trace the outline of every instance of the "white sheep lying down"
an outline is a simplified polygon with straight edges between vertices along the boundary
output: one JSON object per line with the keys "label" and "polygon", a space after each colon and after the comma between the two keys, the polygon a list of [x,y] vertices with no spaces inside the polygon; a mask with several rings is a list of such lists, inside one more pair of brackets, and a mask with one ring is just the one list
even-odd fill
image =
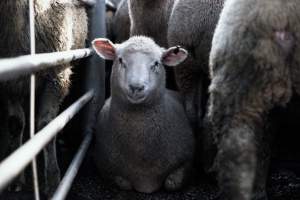
{"label": "white sheep lying down", "polygon": [[162,185],[168,190],[180,189],[187,180],[191,168],[195,145],[194,135],[184,111],[183,105],[178,94],[165,88],[165,72],[164,65],[176,66],[187,58],[187,51],[180,47],[172,47],[166,50],[157,45],[152,39],[142,36],[135,36],[121,44],[114,44],[106,39],[97,39],[93,41],[93,46],[100,57],[114,61],[111,78],[111,96],[106,102],[98,117],[96,131],[95,162],[101,174],[115,182],[120,188],[128,190],[134,189],[140,192],[150,193],[160,189]]}

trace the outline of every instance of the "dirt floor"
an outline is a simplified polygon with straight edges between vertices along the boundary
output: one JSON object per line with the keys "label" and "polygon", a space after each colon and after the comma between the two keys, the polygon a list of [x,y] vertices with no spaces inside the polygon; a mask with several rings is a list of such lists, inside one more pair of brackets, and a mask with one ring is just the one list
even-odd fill
{"label": "dirt floor", "polygon": [[[106,184],[96,175],[96,168],[90,163],[89,158],[82,167],[81,171],[75,182],[67,199],[70,200],[197,200],[212,200],[217,198],[217,188],[214,183],[208,183],[211,181],[205,180],[199,181],[196,183],[187,187],[181,191],[170,193],[162,191],[150,195],[133,192],[122,191],[115,187],[114,185]],[[273,169],[269,180],[268,187],[269,200],[300,200],[300,175],[291,171],[293,170],[279,169]]]}

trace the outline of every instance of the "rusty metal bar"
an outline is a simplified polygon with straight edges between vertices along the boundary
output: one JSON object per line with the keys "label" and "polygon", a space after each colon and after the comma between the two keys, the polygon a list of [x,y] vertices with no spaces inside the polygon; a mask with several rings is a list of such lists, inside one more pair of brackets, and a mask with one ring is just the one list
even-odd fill
{"label": "rusty metal bar", "polygon": [[66,197],[78,172],[81,164],[91,143],[93,135],[91,133],[86,135],[84,140],[79,148],[79,149],[73,160],[68,169],[64,177],[60,183],[55,193],[51,199],[54,200],[64,200]]}
{"label": "rusty metal bar", "polygon": [[45,127],[36,134],[33,138],[28,141],[22,146],[15,151],[0,164],[0,191],[4,189],[14,178],[18,176],[18,175],[37,155],[65,126],[73,117],[76,114],[92,99],[95,91],[91,90],[84,95],[67,109],[58,116]]}
{"label": "rusty metal bar", "polygon": [[4,81],[19,77],[19,76],[26,75],[55,66],[69,63],[69,62],[89,56],[93,54],[93,50],[88,48],[82,49],[50,53],[41,53],[41,54],[21,56],[16,58],[0,59],[0,81]]}

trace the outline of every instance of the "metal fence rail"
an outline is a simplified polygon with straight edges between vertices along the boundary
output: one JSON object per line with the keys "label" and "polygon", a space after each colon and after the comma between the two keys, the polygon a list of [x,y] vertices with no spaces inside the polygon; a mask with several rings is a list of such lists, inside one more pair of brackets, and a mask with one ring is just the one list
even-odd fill
{"label": "metal fence rail", "polygon": [[69,51],[49,53],[43,53],[39,54],[22,56],[16,58],[0,59],[0,81],[4,81],[26,75],[33,73],[58,65],[66,64],[72,61],[90,56],[93,52],[93,50],[88,48],[84,49],[72,50]]}
{"label": "metal fence rail", "polygon": [[67,123],[73,118],[73,116],[79,112],[83,106],[87,104],[92,98],[94,93],[93,91],[90,91],[84,95],[56,118],[40,131],[31,139],[13,153],[2,162],[0,166],[0,191],[2,190],[30,163],[45,146],[47,144],[55,137],[58,132],[62,130]]}
{"label": "metal fence rail", "polygon": [[52,198],[52,200],[64,200],[67,195],[78,172],[80,166],[84,158],[90,144],[92,140],[92,133],[90,133],[86,135],[84,140],[79,148],[79,149],[77,153],[69,167],[65,175],[57,189]]}

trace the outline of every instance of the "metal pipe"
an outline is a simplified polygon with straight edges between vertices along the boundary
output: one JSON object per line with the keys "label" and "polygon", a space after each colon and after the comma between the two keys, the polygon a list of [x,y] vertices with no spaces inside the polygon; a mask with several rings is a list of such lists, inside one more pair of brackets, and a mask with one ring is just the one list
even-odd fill
{"label": "metal pipe", "polygon": [[[33,138],[35,133],[35,97],[36,79],[35,74],[31,74],[30,81],[30,132],[30,138]],[[35,28],[34,7],[34,0],[30,0],[29,3],[29,9],[30,39],[30,47],[31,55],[35,55],[36,53],[35,32]],[[35,200],[40,200],[39,188],[37,164],[35,157],[32,161],[32,175],[34,192]]]}
{"label": "metal pipe", "polygon": [[16,58],[0,59],[0,81],[4,81],[12,79],[23,75],[27,75],[54,66],[65,64],[75,60],[87,57],[93,54],[93,50],[88,48],[82,49],[50,53],[41,53],[41,54],[21,56]]}
{"label": "metal pipe", "polygon": [[109,11],[109,10],[115,12],[117,10],[117,6],[112,2],[110,0],[106,0],[105,2],[106,6],[106,10]]}
{"label": "metal pipe", "polygon": [[[85,71],[85,91],[92,89],[95,91],[95,96],[89,105],[85,109],[85,114],[83,120],[84,131],[85,130],[84,134],[93,133],[95,122],[96,124],[96,117],[99,111],[102,107],[104,103],[105,95],[105,61],[98,56],[91,56],[87,61]],[[90,42],[96,38],[101,37],[105,37],[106,32],[105,19],[106,14],[105,9],[105,0],[97,0],[96,6],[89,10],[90,27],[89,30],[89,40]]]}
{"label": "metal pipe", "polygon": [[96,0],[79,0],[88,6],[92,7],[95,6],[96,2]]}
{"label": "metal pipe", "polygon": [[56,191],[51,199],[54,200],[64,200],[66,197],[69,191],[76,176],[84,158],[92,140],[92,136],[93,136],[91,133],[86,135],[84,140],[79,148],[79,149],[73,160],[68,169],[64,177],[60,183]]}
{"label": "metal pipe", "polygon": [[92,99],[95,91],[91,90],[88,92],[79,99],[52,121],[45,127],[36,134],[33,138],[28,141],[22,146],[15,151],[0,164],[0,191],[4,189],[14,178],[18,176],[18,175],[37,155],[64,127],[73,117],[76,114]]}

